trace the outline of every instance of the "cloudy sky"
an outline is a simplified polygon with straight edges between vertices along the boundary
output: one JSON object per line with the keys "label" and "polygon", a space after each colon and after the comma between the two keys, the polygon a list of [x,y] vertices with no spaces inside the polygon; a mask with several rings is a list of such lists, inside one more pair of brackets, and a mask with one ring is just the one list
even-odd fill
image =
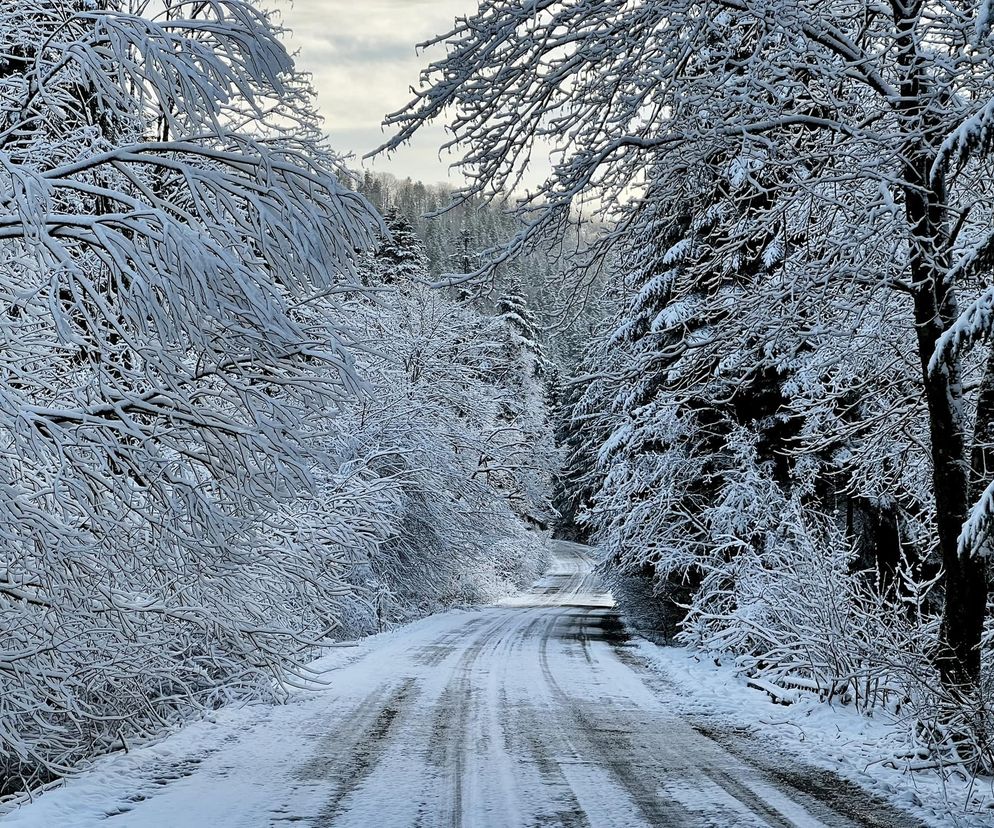
{"label": "cloudy sky", "polygon": [[[361,156],[382,143],[385,137],[380,125],[384,115],[401,107],[411,99],[409,88],[417,83],[419,71],[430,57],[442,51],[417,56],[414,44],[450,30],[454,17],[476,9],[476,0],[295,0],[279,4],[285,24],[294,34],[288,47],[299,50],[298,67],[312,73],[320,107],[335,148]],[[445,137],[440,127],[426,131],[416,142],[387,159],[377,160],[373,168],[432,182],[453,178],[447,171],[449,160],[438,161],[438,149]]]}

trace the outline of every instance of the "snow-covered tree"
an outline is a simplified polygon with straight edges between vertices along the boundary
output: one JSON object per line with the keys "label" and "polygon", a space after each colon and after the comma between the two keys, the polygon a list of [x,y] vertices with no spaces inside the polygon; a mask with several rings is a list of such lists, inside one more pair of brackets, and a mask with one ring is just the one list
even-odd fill
{"label": "snow-covered tree", "polygon": [[506,293],[524,290],[539,328],[555,326],[565,332],[575,328],[575,317],[580,316],[575,294],[558,261],[564,249],[573,252],[584,243],[583,238],[553,236],[545,239],[532,254],[521,258],[511,266],[497,267],[486,280],[464,282],[459,275],[476,272],[497,250],[504,239],[523,229],[518,219],[507,212],[503,200],[492,203],[481,197],[460,199],[451,187],[442,185],[428,186],[410,179],[399,181],[391,175],[365,172],[359,190],[391,221],[402,221],[401,237],[413,231],[426,258],[425,269],[431,282],[442,287],[454,283],[452,293],[463,300],[472,302],[477,309],[489,313],[494,311],[498,299]]}
{"label": "snow-covered tree", "polygon": [[[507,360],[507,329],[501,320],[489,318],[428,285],[425,270],[409,273],[407,282],[390,272],[382,261],[373,261],[373,285],[398,285],[394,292],[377,291],[375,301],[359,296],[346,308],[360,346],[359,367],[371,391],[355,399],[343,417],[344,428],[333,443],[335,455],[345,458],[345,466],[366,468],[391,491],[392,501],[383,508],[389,534],[350,577],[366,591],[383,596],[381,622],[411,617],[450,603],[487,600],[536,576],[542,564],[541,535],[526,529],[522,519],[544,508],[547,496],[543,450],[551,441],[546,431],[528,432],[533,422],[543,422],[544,401],[522,397],[521,376],[494,368]],[[358,629],[371,629],[369,617]]]}
{"label": "snow-covered tree", "polygon": [[507,330],[510,335],[513,348],[521,353],[530,363],[529,372],[536,376],[540,376],[544,368],[544,356],[535,319],[528,305],[528,300],[524,293],[523,286],[516,280],[512,280],[509,290],[498,297],[495,307],[497,317]]}
{"label": "snow-covered tree", "polygon": [[0,311],[4,318],[0,366],[0,681],[0,776],[14,786],[62,772],[76,760],[168,722],[189,705],[218,705],[230,691],[278,692],[300,649],[335,629],[337,604],[347,591],[345,549],[333,539],[358,489],[344,480],[316,509],[315,473],[326,461],[312,451],[313,436],[358,387],[345,327],[328,312],[343,285],[354,285],[353,254],[370,243],[377,222],[366,201],[341,184],[337,159],[323,145],[307,87],[287,54],[270,17],[245,0],[149,3],[144,0],[41,0],[0,7]]}
{"label": "snow-covered tree", "polygon": [[613,404],[619,384],[624,381],[629,365],[626,355],[609,346],[609,331],[593,331],[591,340],[574,372],[563,381],[564,388],[556,395],[554,414],[557,422],[556,437],[563,459],[554,480],[555,527],[558,536],[582,542],[589,541],[599,523],[589,515],[595,495],[601,488],[604,477],[604,466],[598,462],[600,451],[618,424],[620,417]]}
{"label": "snow-covered tree", "polygon": [[511,188],[542,145],[553,144],[553,171],[519,209],[527,228],[509,244],[509,256],[570,223],[579,202],[599,208],[606,225],[601,250],[626,237],[651,186],[657,192],[678,192],[688,165],[703,164],[733,180],[752,181],[757,200],[738,204],[757,225],[758,259],[782,272],[779,291],[743,291],[738,300],[745,319],[761,305],[786,306],[796,293],[825,292],[882,307],[892,293],[905,300],[901,328],[917,363],[919,396],[927,413],[934,537],[944,569],[943,647],[938,660],[946,686],[970,695],[979,682],[981,634],[987,601],[986,543],[992,497],[985,444],[988,410],[964,382],[964,372],[974,370],[964,351],[989,330],[990,295],[977,289],[977,277],[989,270],[990,129],[994,111],[994,38],[986,2],[953,9],[927,1],[888,4],[774,0],[756,5],[724,0],[706,6],[692,0],[661,4],[650,0],[553,0],[541,3],[486,0],[440,39],[448,54],[427,69],[426,83],[410,106],[387,120],[397,131],[389,146],[401,144],[426,122],[451,110],[452,147],[463,151],[468,195]]}
{"label": "snow-covered tree", "polygon": [[423,241],[416,233],[410,222],[392,208],[383,216],[387,231],[375,252],[375,260],[380,267],[380,282],[406,284],[417,278],[426,279],[428,262]]}

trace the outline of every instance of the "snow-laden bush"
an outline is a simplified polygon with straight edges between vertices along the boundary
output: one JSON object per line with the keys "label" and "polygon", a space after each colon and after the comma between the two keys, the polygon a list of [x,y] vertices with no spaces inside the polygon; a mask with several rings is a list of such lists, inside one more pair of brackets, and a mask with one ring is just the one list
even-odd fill
{"label": "snow-laden bush", "polygon": [[357,343],[360,370],[369,388],[346,409],[337,453],[370,469],[378,479],[389,482],[395,492],[385,515],[390,530],[373,555],[355,567],[350,579],[375,597],[375,613],[359,626],[363,630],[453,604],[486,602],[535,579],[545,559],[540,533],[526,530],[522,521],[547,510],[548,479],[555,460],[551,432],[543,417],[541,398],[524,390],[535,381],[524,358],[508,361],[508,338],[501,319],[488,318],[403,274],[394,274],[398,288],[371,301],[360,297],[348,308]]}
{"label": "snow-laden bush", "polygon": [[898,573],[898,582],[883,586],[877,572],[856,569],[854,552],[835,518],[816,514],[762,486],[755,494],[770,497],[783,519],[758,528],[753,544],[737,544],[735,553],[702,562],[703,578],[688,605],[680,637],[687,644],[721,658],[732,659],[742,674],[756,680],[779,701],[790,700],[796,691],[813,694],[826,703],[852,705],[868,716],[885,709],[902,731],[907,746],[901,756],[879,757],[898,768],[959,771],[966,775],[994,768],[991,709],[990,644],[985,643],[985,681],[980,694],[968,699],[943,687],[935,661],[940,646],[939,619],[929,595],[939,578],[924,580],[909,565]]}
{"label": "snow-laden bush", "polygon": [[745,674],[760,676],[782,686],[810,689],[869,711],[878,707],[897,708],[917,691],[911,678],[921,679],[929,670],[929,653],[937,646],[937,621],[923,609],[927,587],[905,572],[900,597],[895,590],[881,591],[873,573],[855,569],[853,549],[831,517],[817,516],[765,486],[755,494],[769,498],[779,521],[755,526],[751,544],[736,538],[735,549],[698,563],[704,574],[689,606],[681,638],[700,649],[731,654]]}

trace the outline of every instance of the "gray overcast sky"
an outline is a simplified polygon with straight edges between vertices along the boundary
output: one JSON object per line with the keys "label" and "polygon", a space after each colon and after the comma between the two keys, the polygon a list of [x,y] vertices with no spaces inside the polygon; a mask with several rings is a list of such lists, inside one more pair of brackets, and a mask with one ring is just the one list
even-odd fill
{"label": "gray overcast sky", "polygon": [[[417,56],[414,45],[449,30],[456,16],[476,9],[476,0],[295,0],[278,4],[286,26],[295,33],[288,43],[290,50],[299,50],[298,67],[312,74],[320,108],[335,149],[361,156],[382,143],[385,136],[380,127],[383,116],[402,107],[412,97],[408,89],[417,83],[419,71],[433,54],[442,55],[442,50]],[[430,182],[442,181],[452,177],[446,170],[451,159],[438,160],[438,149],[445,137],[441,127],[433,127],[391,158],[378,159],[373,168]]]}

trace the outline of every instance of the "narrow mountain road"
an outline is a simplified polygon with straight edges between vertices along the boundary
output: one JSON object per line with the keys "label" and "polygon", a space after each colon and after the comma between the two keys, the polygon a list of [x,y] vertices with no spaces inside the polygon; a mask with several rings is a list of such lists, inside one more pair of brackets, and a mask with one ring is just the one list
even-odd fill
{"label": "narrow mountain road", "polygon": [[311,828],[500,828],[507,826],[558,828],[741,826],[910,826],[918,823],[829,773],[796,765],[790,758],[756,754],[745,741],[678,717],[666,679],[646,669],[632,652],[611,601],[598,587],[586,547],[559,543],[553,568],[530,594],[491,609],[441,614],[386,637],[353,663],[330,672],[331,687],[281,708],[264,709],[249,726],[203,755],[138,765],[108,783],[118,788],[121,801],[111,809],[98,790],[88,794],[84,776],[8,817],[12,825],[103,825],[112,828],[260,828],[265,825]]}

